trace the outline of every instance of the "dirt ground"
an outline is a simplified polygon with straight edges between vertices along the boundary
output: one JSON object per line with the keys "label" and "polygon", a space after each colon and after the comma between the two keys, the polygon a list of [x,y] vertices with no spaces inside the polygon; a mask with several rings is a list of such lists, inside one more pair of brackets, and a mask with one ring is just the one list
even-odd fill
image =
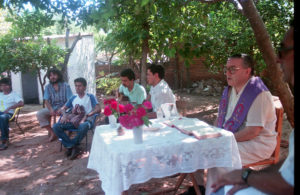
{"label": "dirt ground", "polygon": [[[83,153],[76,159],[72,161],[67,159],[64,155],[65,149],[60,153],[60,142],[56,141],[49,143],[48,138],[47,131],[39,127],[36,117],[36,111],[40,109],[41,105],[25,105],[20,114],[19,121],[21,128],[25,131],[24,135],[15,124],[11,124],[10,139],[10,144],[8,149],[4,151],[0,151],[0,195],[24,195],[63,194],[99,195],[104,194],[101,188],[101,183],[96,172],[87,168],[89,153]],[[212,124],[217,114],[217,108],[220,97],[207,97],[196,95],[191,95],[180,93],[179,96],[186,101],[185,105],[187,117],[195,117]],[[145,183],[132,185],[129,191],[129,195],[145,195],[160,190],[172,187],[178,178],[177,176],[160,179],[152,179]],[[285,117],[283,127],[282,139],[287,140],[290,132],[291,128]],[[188,178],[179,189],[178,194],[182,193],[187,188],[192,185]],[[281,147],[281,158],[285,158],[287,154],[287,148]],[[92,132],[88,133],[89,147],[92,139]],[[180,108],[179,111],[184,112]],[[83,149],[85,144],[82,144]]]}

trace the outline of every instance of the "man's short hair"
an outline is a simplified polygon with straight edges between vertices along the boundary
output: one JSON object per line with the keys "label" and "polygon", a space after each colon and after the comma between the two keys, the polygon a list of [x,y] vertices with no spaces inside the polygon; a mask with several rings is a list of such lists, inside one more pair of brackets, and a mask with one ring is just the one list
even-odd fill
{"label": "man's short hair", "polygon": [[130,80],[135,80],[135,73],[130,69],[125,69],[121,72],[120,76],[122,77],[126,77]]}
{"label": "man's short hair", "polygon": [[74,80],[74,84],[76,82],[80,82],[85,88],[87,85],[87,83],[86,79],[85,79],[81,77],[77,78]]}
{"label": "man's short hair", "polygon": [[153,74],[158,73],[159,78],[162,79],[164,78],[165,74],[165,72],[163,66],[154,64],[152,64],[146,69],[151,70],[149,71]]}
{"label": "man's short hair", "polygon": [[7,78],[3,78],[0,80],[0,84],[2,84],[9,85],[11,87],[12,86],[11,81],[11,79],[6,77]]}
{"label": "man's short hair", "polygon": [[50,79],[50,75],[51,73],[54,74],[58,75],[58,80],[56,81],[61,82],[63,82],[63,76],[61,72],[61,71],[56,68],[52,68],[48,70],[47,74],[46,74],[48,79]]}
{"label": "man's short hair", "polygon": [[235,54],[230,57],[231,58],[241,58],[243,61],[243,67],[247,68],[251,68],[251,75],[254,75],[254,69],[255,63],[253,59],[250,55],[242,53],[240,54]]}

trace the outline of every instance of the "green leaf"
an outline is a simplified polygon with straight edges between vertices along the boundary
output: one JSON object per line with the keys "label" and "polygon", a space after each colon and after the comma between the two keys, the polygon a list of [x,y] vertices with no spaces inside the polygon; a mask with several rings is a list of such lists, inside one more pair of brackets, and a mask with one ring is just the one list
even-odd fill
{"label": "green leaf", "polygon": [[149,0],[142,0],[141,5],[142,7],[149,3]]}

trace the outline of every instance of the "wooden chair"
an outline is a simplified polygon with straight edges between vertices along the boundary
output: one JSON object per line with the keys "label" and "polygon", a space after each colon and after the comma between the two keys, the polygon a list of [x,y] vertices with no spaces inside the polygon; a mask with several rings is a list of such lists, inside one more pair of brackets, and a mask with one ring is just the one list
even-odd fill
{"label": "wooden chair", "polygon": [[9,122],[15,122],[15,123],[23,134],[25,134],[25,132],[20,126],[18,122],[18,119],[20,111],[23,107],[17,107],[15,110],[13,115],[12,116],[9,120]]}
{"label": "wooden chair", "polygon": [[284,111],[281,103],[278,97],[277,96],[273,96],[273,100],[275,105],[276,115],[277,118],[275,130],[277,133],[277,144],[275,149],[272,155],[269,159],[267,159],[254,163],[248,164],[243,166],[243,168],[245,168],[262,165],[268,165],[275,164],[279,161],[280,153],[280,145],[281,141],[282,129],[283,115]]}

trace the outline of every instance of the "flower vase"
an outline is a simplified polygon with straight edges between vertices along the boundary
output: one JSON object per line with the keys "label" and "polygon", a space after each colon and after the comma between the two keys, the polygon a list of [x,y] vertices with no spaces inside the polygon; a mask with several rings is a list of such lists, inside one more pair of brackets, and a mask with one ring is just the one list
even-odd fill
{"label": "flower vase", "polygon": [[143,131],[142,126],[136,126],[138,127],[134,127],[133,130],[134,143],[137,144],[142,144],[143,142]]}
{"label": "flower vase", "polygon": [[113,115],[109,115],[108,117],[110,126],[113,128],[116,128],[117,126],[117,118]]}

